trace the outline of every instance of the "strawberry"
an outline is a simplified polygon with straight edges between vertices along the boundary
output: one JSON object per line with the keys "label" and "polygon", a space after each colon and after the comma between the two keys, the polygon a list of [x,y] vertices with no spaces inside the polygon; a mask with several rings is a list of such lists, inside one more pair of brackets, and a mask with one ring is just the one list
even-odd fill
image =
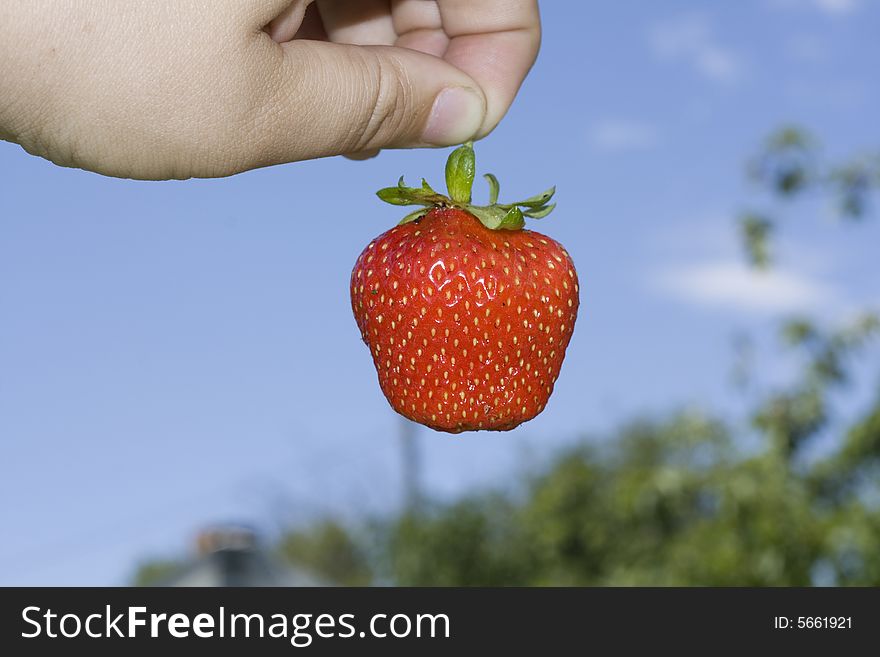
{"label": "strawberry", "polygon": [[379,198],[394,205],[421,205],[398,225],[373,240],[359,256],[351,276],[351,303],[359,330],[372,355],[381,388],[393,408],[405,417],[440,431],[509,430],[539,414],[547,405],[573,332],[579,303],[577,275],[571,258],[559,243],[537,232],[524,229],[524,217],[543,218],[556,206],[548,204],[556,189],[513,204],[498,204],[499,181],[489,173],[490,205],[477,207],[470,202],[475,166],[473,147],[469,143],[452,152],[445,171],[449,196],[438,194],[423,179],[421,188],[406,187],[402,177],[397,186],[379,190]]}

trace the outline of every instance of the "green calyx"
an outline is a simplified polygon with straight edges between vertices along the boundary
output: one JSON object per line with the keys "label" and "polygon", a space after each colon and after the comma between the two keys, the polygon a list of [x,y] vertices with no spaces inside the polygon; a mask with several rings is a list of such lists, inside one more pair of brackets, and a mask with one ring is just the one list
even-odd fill
{"label": "green calyx", "polygon": [[388,203],[400,206],[422,206],[405,217],[399,222],[403,224],[419,220],[434,208],[441,207],[459,208],[477,217],[483,225],[492,230],[519,230],[525,226],[525,218],[540,219],[547,216],[556,206],[550,202],[555,192],[555,186],[540,194],[515,203],[498,203],[500,184],[493,174],[484,174],[489,186],[489,205],[481,206],[472,204],[472,189],[475,177],[475,155],[471,141],[454,150],[448,158],[445,171],[448,195],[437,193],[423,178],[421,188],[407,187],[402,176],[396,186],[382,189],[377,192],[378,197]]}

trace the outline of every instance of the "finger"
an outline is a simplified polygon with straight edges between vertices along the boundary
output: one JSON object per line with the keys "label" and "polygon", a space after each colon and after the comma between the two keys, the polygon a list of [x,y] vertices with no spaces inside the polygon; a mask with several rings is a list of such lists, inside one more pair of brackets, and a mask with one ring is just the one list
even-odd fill
{"label": "finger", "polygon": [[312,0],[247,0],[240,3],[241,10],[247,12],[252,25],[259,27],[267,26],[272,22],[284,14],[288,14],[292,12],[300,12],[300,18],[307,5],[314,1]]}
{"label": "finger", "polygon": [[444,56],[446,60],[472,77],[484,91],[487,101],[487,114],[479,136],[487,134],[495,127],[507,111],[537,55],[540,43],[540,21],[537,0],[496,0],[481,2],[466,0],[437,0],[444,30],[451,40]]}
{"label": "finger", "polygon": [[304,39],[326,41],[328,37],[324,28],[322,20],[316,4],[312,2],[309,6],[306,11],[301,24],[293,37],[297,39]]}
{"label": "finger", "polygon": [[282,43],[291,40],[295,36],[302,26],[307,10],[313,8],[309,2],[299,0],[288,5],[267,24],[264,30],[275,42]]}
{"label": "finger", "polygon": [[317,0],[316,4],[329,38],[332,42],[360,45],[394,45],[397,36],[391,19],[390,0],[359,0],[355,2],[348,0]]}
{"label": "finger", "polygon": [[264,30],[275,42],[282,43],[295,39],[328,40],[321,18],[314,0],[298,0],[289,4],[268,23]]}
{"label": "finger", "polygon": [[472,138],[484,123],[485,97],[472,79],[450,64],[434,57],[402,48],[351,45],[295,40],[283,45],[284,61],[270,116],[265,120],[270,126],[268,137],[282,162],[296,152],[298,159],[345,153],[356,153],[385,147],[442,146],[458,144]]}
{"label": "finger", "polygon": [[444,55],[449,44],[449,39],[443,29],[442,21],[439,8],[436,2],[421,0],[393,0],[392,7],[393,25],[398,38],[395,45],[412,49],[439,57]]}
{"label": "finger", "polygon": [[350,153],[343,155],[348,159],[356,161],[363,161],[369,159],[375,158],[380,153],[380,149],[372,149],[372,150],[355,153]]}

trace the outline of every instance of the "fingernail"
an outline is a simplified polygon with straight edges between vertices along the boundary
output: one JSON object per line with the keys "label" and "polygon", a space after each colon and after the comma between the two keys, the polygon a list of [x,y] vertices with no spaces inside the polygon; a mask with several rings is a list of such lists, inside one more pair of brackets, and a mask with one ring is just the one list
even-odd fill
{"label": "fingernail", "polygon": [[482,124],[484,117],[484,108],[482,99],[476,92],[464,87],[451,87],[443,90],[438,94],[432,108],[430,117],[422,136],[423,140],[428,143],[439,146],[446,146],[460,144],[474,137]]}

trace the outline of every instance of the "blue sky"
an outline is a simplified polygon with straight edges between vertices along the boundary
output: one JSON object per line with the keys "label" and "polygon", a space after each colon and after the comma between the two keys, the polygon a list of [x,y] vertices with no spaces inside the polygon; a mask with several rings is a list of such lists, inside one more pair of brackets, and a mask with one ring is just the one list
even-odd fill
{"label": "blue sky", "polygon": [[[333,159],[270,168],[222,180],[155,183],[125,181],[59,168],[0,142],[0,528],[0,584],[122,584],[141,556],[184,554],[195,531],[207,523],[231,519],[253,521],[268,533],[325,512],[357,515],[393,507],[401,497],[397,419],[380,394],[371,362],[350,315],[347,280],[356,257],[369,240],[395,223],[399,210],[375,200],[374,191],[404,174],[441,183],[446,151],[388,152],[367,163]],[[503,125],[477,147],[478,168],[499,175],[503,195],[531,194],[557,183],[559,208],[539,228],[565,244],[577,264],[582,286],[582,312],[554,397],[542,416],[510,433],[451,436],[420,430],[425,488],[434,495],[452,495],[473,486],[503,484],[512,473],[540,465],[561,444],[608,429],[630,416],[692,405],[733,413],[742,405],[729,385],[733,335],[749,331],[771,352],[774,321],[786,313],[803,312],[838,321],[860,306],[879,302],[877,251],[880,221],[842,229],[822,204],[801,204],[786,212],[778,270],[763,278],[742,267],[732,217],[757,198],[742,174],[744,162],[765,135],[781,123],[797,122],[820,136],[830,157],[880,146],[880,99],[875,62],[880,61],[880,3],[867,0],[756,0],[738,3],[685,2],[543,3],[545,38],[539,61]],[[771,358],[760,373],[769,380],[785,374],[785,364]]]}

